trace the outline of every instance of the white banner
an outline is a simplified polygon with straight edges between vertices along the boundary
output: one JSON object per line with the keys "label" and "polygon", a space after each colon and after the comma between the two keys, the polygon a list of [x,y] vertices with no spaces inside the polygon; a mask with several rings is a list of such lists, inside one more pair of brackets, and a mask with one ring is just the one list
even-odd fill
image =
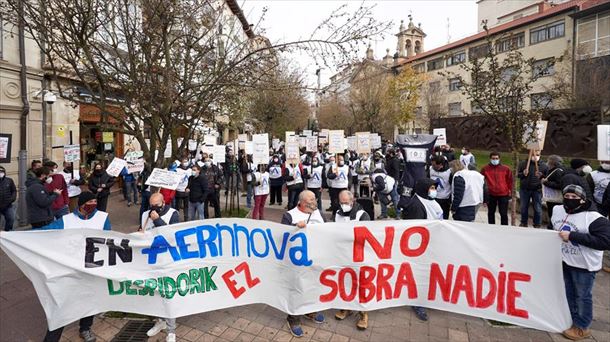
{"label": "white banner", "polygon": [[176,190],[182,178],[182,176],[176,172],[171,171],[164,169],[154,168],[153,171],[148,178],[145,184],[151,186],[173,190]]}
{"label": "white banner", "polygon": [[125,160],[117,157],[115,157],[106,169],[106,173],[111,176],[114,177],[118,177],[122,170],[126,167],[127,163]]}
{"label": "white banner", "polygon": [[255,134],[252,136],[253,150],[253,163],[258,164],[267,164],[269,161],[269,137],[267,133],[262,134]]}
{"label": "white banner", "polygon": [[88,229],[0,232],[0,243],[2,248],[32,282],[45,312],[50,330],[64,326],[83,317],[107,311],[129,312],[160,317],[178,317],[247,304],[264,303],[290,314],[303,314],[332,308],[365,311],[397,306],[414,305],[486,318],[553,332],[561,332],[571,326],[562,273],[561,241],[556,232],[462,222],[417,220],[403,221],[328,223],[300,229],[271,222],[229,218],[188,222],[130,234]]}
{"label": "white banner", "polygon": [[433,135],[436,135],[437,137],[436,141],[435,142],[435,146],[439,146],[446,145],[447,143],[446,132],[446,128],[436,128],[434,129],[433,130]]}
{"label": "white banner", "polygon": [[80,159],[80,145],[65,145],[63,150],[64,154],[64,161],[67,162],[78,162]]}
{"label": "white banner", "polygon": [[318,137],[316,136],[308,136],[306,139],[306,152],[317,152],[318,150]]}

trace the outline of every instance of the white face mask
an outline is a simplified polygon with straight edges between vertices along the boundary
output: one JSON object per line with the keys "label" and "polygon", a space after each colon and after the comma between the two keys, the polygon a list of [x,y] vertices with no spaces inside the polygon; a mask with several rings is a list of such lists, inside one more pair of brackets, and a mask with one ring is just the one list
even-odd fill
{"label": "white face mask", "polygon": [[582,170],[584,172],[582,173],[588,174],[592,172],[592,169],[590,165],[585,165],[587,166],[584,166]]}
{"label": "white face mask", "polygon": [[343,212],[350,212],[352,210],[353,206],[350,204],[340,204],[341,208]]}
{"label": "white face mask", "polygon": [[[602,169],[606,170],[610,170],[610,164],[604,163],[603,163],[600,165]],[[0,179],[2,176],[2,174],[0,174]]]}
{"label": "white face mask", "polygon": [[0,179],[1,179],[5,177],[5,173],[4,172],[0,172]]}
{"label": "white face mask", "polygon": [[540,156],[533,156],[532,159],[533,161],[538,162],[540,160]]}

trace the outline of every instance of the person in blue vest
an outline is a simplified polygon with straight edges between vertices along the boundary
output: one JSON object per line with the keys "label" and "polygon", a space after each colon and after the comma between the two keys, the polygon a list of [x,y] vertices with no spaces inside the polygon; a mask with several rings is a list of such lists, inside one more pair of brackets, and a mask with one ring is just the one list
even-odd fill
{"label": "person in blue vest", "polygon": [[[82,228],[105,230],[111,230],[111,224],[107,213],[103,211],[97,210],[97,202],[96,195],[91,192],[85,191],[80,194],[78,198],[78,207],[72,212],[63,216],[60,219],[38,229],[84,229]],[[80,335],[85,342],[95,342],[96,338],[92,332],[91,327],[95,316],[89,316],[80,319],[79,324],[79,329]],[[60,341],[63,331],[63,327],[51,331],[47,331],[43,342],[56,342]]]}

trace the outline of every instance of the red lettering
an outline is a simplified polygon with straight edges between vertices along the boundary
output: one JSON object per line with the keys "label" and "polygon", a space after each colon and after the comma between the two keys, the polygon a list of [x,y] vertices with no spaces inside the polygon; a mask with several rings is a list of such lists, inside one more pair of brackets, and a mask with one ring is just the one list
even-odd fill
{"label": "red lettering", "polygon": [[[339,282],[339,293],[342,300],[347,301],[352,301],[358,293],[357,288],[358,284],[357,275],[353,269],[349,268],[343,268],[339,273],[338,284]],[[351,276],[351,290],[349,294],[346,293],[345,288],[345,279],[347,273]]]}
{"label": "red lettering", "polygon": [[321,284],[330,288],[330,291],[326,294],[320,296],[319,298],[321,302],[329,302],[335,299],[336,295],[337,297],[338,290],[337,286],[335,282],[329,278],[333,277],[336,273],[336,271],[328,269],[321,272],[320,277],[320,282]]}
{"label": "red lettering", "polygon": [[222,275],[222,277],[226,284],[233,297],[236,299],[242,295],[245,291],[245,287],[237,287],[237,282],[231,278],[236,274],[233,270],[229,270]]}
{"label": "red lettering", "polygon": [[440,288],[441,294],[444,301],[447,302],[450,300],[451,286],[453,277],[453,273],[454,265],[452,264],[447,265],[447,277],[444,277],[439,265],[436,263],[432,263],[431,265],[429,287],[428,300],[436,300],[436,290],[437,286]]}
{"label": "red lettering", "polygon": [[389,281],[394,272],[394,266],[390,264],[379,264],[378,268],[379,266],[377,277],[377,293],[376,300],[379,301],[383,298],[388,299],[392,299],[392,288]]}
{"label": "red lettering", "polygon": [[517,291],[516,288],[515,282],[519,281],[526,282],[531,282],[531,275],[517,272],[509,272],[508,276],[507,297],[507,314],[513,316],[517,317],[528,318],[529,314],[527,310],[519,309],[516,306],[515,299],[521,297],[521,292]]}
{"label": "red lettering", "polygon": [[[430,237],[429,231],[424,227],[418,226],[414,226],[416,227],[411,227],[404,231],[401,237],[400,243],[400,247],[401,251],[405,256],[410,257],[416,257],[422,255],[425,251],[429,243]],[[411,249],[409,243],[410,237],[415,234],[419,234],[421,237],[420,245],[415,249]]]}
{"label": "red lettering", "polygon": [[[477,272],[476,301],[476,308],[486,308],[492,305],[495,299],[497,288],[496,282],[494,277],[492,273],[487,269],[479,268]],[[488,293],[483,297],[483,283],[485,279],[489,285]]]}
{"label": "red lettering", "polygon": [[375,279],[376,273],[376,269],[372,267],[368,266],[364,266],[360,268],[358,283],[359,281],[359,303],[366,303],[370,301],[374,298],[376,292],[375,289],[375,285],[373,282]]}
{"label": "red lettering", "polygon": [[254,278],[251,277],[249,266],[246,261],[241,263],[235,269],[237,273],[241,273],[243,271],[245,276],[247,287],[251,288],[255,286],[260,283],[260,279],[258,277]]}
{"label": "red lettering", "polygon": [[453,290],[451,298],[451,303],[456,304],[462,291],[465,293],[468,305],[468,306],[473,307],[475,306],[471,273],[468,266],[462,264],[458,269],[456,276],[455,284]]}
{"label": "red lettering", "polygon": [[498,284],[497,303],[497,307],[496,309],[498,313],[504,313],[505,311],[505,293],[506,277],[506,273],[502,271],[499,273],[498,280]]}
{"label": "red lettering", "polygon": [[379,242],[366,227],[355,227],[354,230],[353,257],[353,262],[362,262],[364,259],[364,247],[365,241],[368,242],[375,253],[380,259],[389,259],[391,256],[393,239],[394,237],[394,227],[385,227],[385,239],[382,247]]}
{"label": "red lettering", "polygon": [[417,297],[417,289],[412,270],[409,263],[402,263],[397,275],[397,278],[395,286],[394,294],[393,298],[399,298],[401,295],[402,287],[407,287],[408,298],[412,299]]}

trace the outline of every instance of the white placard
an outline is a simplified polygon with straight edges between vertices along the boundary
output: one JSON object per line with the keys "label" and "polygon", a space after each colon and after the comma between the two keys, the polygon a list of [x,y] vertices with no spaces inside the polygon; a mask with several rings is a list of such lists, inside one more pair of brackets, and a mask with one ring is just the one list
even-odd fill
{"label": "white placard", "polygon": [[297,134],[293,131],[286,131],[285,134],[285,141],[287,142],[289,141],[289,137],[294,136]]}
{"label": "white placard", "polygon": [[142,172],[144,169],[145,163],[143,159],[137,159],[139,160],[132,161],[128,161],[126,165],[128,175],[137,172]]}
{"label": "white placard", "polygon": [[446,133],[446,129],[444,128],[437,128],[433,129],[433,135],[435,135],[438,137],[437,138],[435,142],[435,146],[439,146],[446,145],[447,143]]}
{"label": "white placard", "polygon": [[132,152],[127,152],[124,159],[128,162],[132,162],[142,158],[143,156],[143,151],[130,151]]}
{"label": "white placard", "polygon": [[189,151],[196,151],[197,149],[197,141],[192,139],[189,139],[188,146]]}
{"label": "white placard", "polygon": [[254,149],[252,141],[246,141],[245,144],[245,152],[248,156],[249,155],[253,154]]}
{"label": "white placard", "polygon": [[115,157],[106,169],[106,173],[111,176],[114,177],[118,177],[122,170],[126,167],[127,163],[125,160],[117,157]]}
{"label": "white placard", "polygon": [[356,149],[357,153],[361,153],[365,154],[370,153],[372,149],[371,144],[370,132],[357,132],[356,135],[356,142],[357,144]]}
{"label": "white placard", "polygon": [[299,145],[300,148],[305,147],[306,147],[307,141],[307,137],[303,136],[298,136],[297,138]]}
{"label": "white placard", "polygon": [[217,163],[225,163],[226,161],[226,146],[224,145],[215,145],[213,151],[213,160]]}
{"label": "white placard", "polygon": [[276,138],[275,138],[273,139],[272,140],[272,146],[274,151],[275,151],[279,150],[280,146],[280,139]]}
{"label": "white placard", "polygon": [[407,148],[409,147],[405,148],[407,162],[424,163],[428,162],[427,161],[427,149],[423,148]]}
{"label": "white placard", "polygon": [[204,138],[204,144],[207,145],[216,145],[217,141],[217,140],[216,136],[212,135],[205,135]]}
{"label": "white placard", "polygon": [[540,120],[536,125],[537,132],[534,137],[531,137],[532,127],[528,126],[525,127],[525,132],[523,138],[523,142],[525,143],[527,150],[543,150],[544,146],[545,138],[547,127],[548,121]]}
{"label": "white placard", "polygon": [[313,131],[311,130],[303,130],[302,133],[302,135],[308,137],[313,135]]}
{"label": "white placard", "polygon": [[309,152],[317,152],[318,148],[318,137],[316,136],[308,136],[306,139],[306,151]]}
{"label": "white placard", "polygon": [[202,146],[201,147],[201,151],[209,156],[214,153],[214,149],[215,145],[204,145]]}
{"label": "white placard", "polygon": [[176,189],[182,179],[182,175],[175,172],[164,169],[155,168],[150,175],[147,180],[145,184],[151,186],[173,190],[177,190]]}
{"label": "white placard", "polygon": [[356,151],[357,147],[357,137],[355,136],[349,136],[351,137],[347,137],[346,143],[348,151]]}
{"label": "white placard", "polygon": [[253,163],[258,164],[267,164],[269,160],[269,137],[267,133],[262,134],[256,134],[252,136],[253,150]]}
{"label": "white placard", "polygon": [[293,142],[287,142],[285,146],[286,163],[288,164],[292,164],[297,165],[300,161],[300,154],[298,142],[291,141]]}
{"label": "white placard", "polygon": [[171,158],[172,154],[172,140],[170,136],[167,141],[166,146],[164,153],[164,158]]}
{"label": "white placard", "polygon": [[9,154],[9,137],[0,137],[0,159],[6,159]]}
{"label": "white placard", "polygon": [[370,142],[372,150],[373,149],[381,148],[382,146],[381,142],[381,138],[377,133],[373,133],[369,136],[370,138]]}
{"label": "white placard", "polygon": [[322,129],[319,134],[319,142],[320,144],[324,144],[328,143],[329,131],[328,129]]}
{"label": "white placard", "polygon": [[333,154],[340,153],[344,153],[345,149],[344,142],[344,131],[342,130],[333,130],[329,132],[329,150],[328,148],[329,153]]}
{"label": "white placard", "polygon": [[610,161],[610,125],[597,125],[597,159],[601,161]]}
{"label": "white placard", "polygon": [[188,186],[188,178],[192,175],[192,171],[190,168],[185,170],[181,168],[176,168],[176,173],[180,175],[180,181],[176,188],[176,191],[184,192],[185,191],[187,186]]}
{"label": "white placard", "polygon": [[64,161],[67,162],[78,162],[80,159],[80,145],[65,145],[63,150],[64,154]]}

